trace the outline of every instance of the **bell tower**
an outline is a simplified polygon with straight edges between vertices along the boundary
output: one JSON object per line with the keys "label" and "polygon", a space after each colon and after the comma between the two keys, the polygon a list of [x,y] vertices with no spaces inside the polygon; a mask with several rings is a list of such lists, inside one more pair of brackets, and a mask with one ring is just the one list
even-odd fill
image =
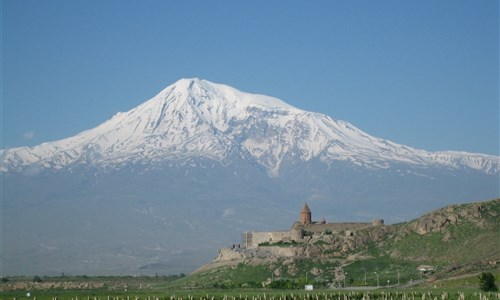
{"label": "bell tower", "polygon": [[305,202],[303,207],[300,213],[300,220],[303,225],[308,224],[309,224],[312,222],[311,219],[311,212],[306,202]]}

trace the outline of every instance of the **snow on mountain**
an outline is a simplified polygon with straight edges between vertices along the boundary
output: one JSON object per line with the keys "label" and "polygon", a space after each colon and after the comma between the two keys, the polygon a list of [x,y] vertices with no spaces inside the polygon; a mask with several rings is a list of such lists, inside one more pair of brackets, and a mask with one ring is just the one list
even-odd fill
{"label": "snow on mountain", "polygon": [[201,157],[216,160],[225,164],[238,157],[253,160],[265,168],[271,176],[277,176],[283,161],[298,159],[305,162],[317,157],[329,164],[341,160],[372,168],[387,168],[393,163],[403,163],[418,166],[437,166],[453,169],[468,168],[495,175],[499,170],[500,158],[495,156],[460,152],[429,152],[412,148],[368,135],[348,122],[335,120],[326,115],[300,110],[276,98],[242,92],[228,86],[198,79],[181,79],[152,98],[128,112],[118,113],[109,120],[94,128],[69,138],[53,142],[44,143],[31,148],[25,147],[2,150],[1,172],[21,172],[32,167],[60,169],[89,164],[101,168],[112,168],[128,163],[150,163],[162,161],[174,161],[190,157]]}

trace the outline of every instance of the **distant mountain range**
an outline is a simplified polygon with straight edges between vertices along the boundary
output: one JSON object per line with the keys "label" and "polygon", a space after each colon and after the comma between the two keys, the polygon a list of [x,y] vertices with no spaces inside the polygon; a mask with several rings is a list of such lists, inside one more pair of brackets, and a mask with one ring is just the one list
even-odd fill
{"label": "distant mountain range", "polygon": [[60,141],[46,143],[30,148],[25,147],[2,150],[2,172],[22,172],[34,166],[45,169],[69,169],[79,166],[91,165],[101,169],[115,169],[130,163],[146,164],[177,161],[192,157],[208,158],[226,165],[240,159],[257,163],[272,176],[278,176],[281,165],[287,161],[300,161],[305,162],[318,158],[327,165],[339,161],[346,161],[360,166],[385,169],[395,162],[422,167],[442,167],[452,169],[468,168],[491,174],[498,173],[499,165],[498,157],[460,152],[426,152],[370,136],[347,122],[334,120],[326,115],[300,110],[276,98],[244,93],[228,86],[197,79],[182,79],[162,91],[152,99],[125,113],[119,113],[97,127]]}
{"label": "distant mountain range", "polygon": [[371,136],[347,122],[335,120],[323,114],[303,111],[273,97],[245,93],[228,86],[197,79],[181,79],[151,99],[125,113],[119,113],[101,125],[72,137],[35,146],[0,150],[1,161],[3,212],[3,268],[5,274],[56,274],[62,272],[80,274],[165,273],[186,272],[209,260],[215,249],[239,238],[240,231],[287,227],[297,218],[296,211],[305,200],[325,218],[337,220],[369,220],[382,217],[389,222],[405,220],[446,204],[498,197],[500,158],[496,156],[461,152],[430,152],[409,147]]}

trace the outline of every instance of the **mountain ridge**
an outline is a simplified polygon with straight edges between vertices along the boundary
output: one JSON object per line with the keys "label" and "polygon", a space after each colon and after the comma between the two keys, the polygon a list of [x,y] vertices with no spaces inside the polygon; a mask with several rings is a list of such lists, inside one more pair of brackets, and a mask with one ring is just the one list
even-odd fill
{"label": "mountain ridge", "polygon": [[296,215],[290,209],[306,201],[328,221],[361,221],[381,218],[390,223],[408,219],[423,211],[449,204],[477,199],[498,198],[498,157],[465,153],[427,152],[373,137],[350,124],[319,113],[303,111],[270,97],[244,93],[230,87],[188,78],[168,87],[148,101],[126,112],[119,113],[105,123],[73,137],[28,148],[1,150],[3,232],[3,267],[6,274],[125,274],[188,272],[210,260],[215,250],[236,241],[244,229],[262,230],[264,225],[274,228],[287,227]]}
{"label": "mountain ridge", "polygon": [[245,93],[229,86],[195,78],[180,80],[164,89],[151,99],[126,112],[121,112],[94,128],[68,138],[31,147],[22,147],[1,150],[2,164],[0,172],[22,172],[31,166],[57,170],[88,164],[106,169],[120,164],[153,160],[174,160],[189,157],[204,157],[228,164],[233,156],[253,161],[265,168],[270,176],[278,176],[283,160],[298,160],[306,161],[318,157],[326,164],[343,160],[373,168],[387,168],[393,162],[427,166],[434,165],[451,169],[468,168],[490,174],[498,174],[500,157],[474,153],[450,151],[428,152],[371,136],[347,122],[333,119],[323,114],[300,110],[276,98],[262,95]]}

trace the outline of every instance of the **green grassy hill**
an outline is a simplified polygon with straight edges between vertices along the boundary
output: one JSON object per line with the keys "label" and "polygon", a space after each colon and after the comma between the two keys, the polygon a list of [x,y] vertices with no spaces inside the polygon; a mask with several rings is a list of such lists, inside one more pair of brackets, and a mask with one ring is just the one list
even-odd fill
{"label": "green grassy hill", "polygon": [[387,240],[386,245],[386,251],[399,252],[399,256],[409,258],[447,264],[461,264],[489,260],[496,260],[500,258],[500,199],[486,202],[453,206],[435,211],[409,223],[400,225],[401,229],[405,231],[404,238],[397,241]]}
{"label": "green grassy hill", "polygon": [[[353,236],[334,236],[329,232],[322,233],[308,243],[266,245],[244,253],[241,258],[214,262],[203,267],[193,274],[172,283],[172,287],[207,288],[223,288],[275,286],[284,288],[309,283],[319,286],[368,286],[407,285],[421,283],[488,270],[498,274],[497,262],[500,265],[500,198],[490,201],[451,206],[437,210],[409,222],[391,225],[365,228],[355,232]],[[423,272],[418,270],[419,265],[432,267],[433,271]],[[289,248],[288,255],[283,255],[283,248]],[[296,253],[290,257],[289,253]]]}

